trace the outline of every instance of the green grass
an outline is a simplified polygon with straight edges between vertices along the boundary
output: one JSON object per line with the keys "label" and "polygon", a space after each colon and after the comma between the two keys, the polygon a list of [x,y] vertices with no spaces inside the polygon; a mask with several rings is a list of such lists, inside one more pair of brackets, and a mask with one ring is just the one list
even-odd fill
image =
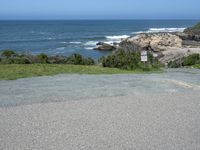
{"label": "green grass", "polygon": [[197,64],[192,67],[199,69],[200,69],[200,64]]}
{"label": "green grass", "polygon": [[21,78],[33,77],[42,76],[50,76],[58,74],[121,74],[140,73],[156,71],[161,71],[159,70],[153,69],[150,71],[144,71],[140,69],[131,71],[123,70],[112,68],[105,68],[98,66],[85,66],[75,65],[55,64],[0,64],[0,80],[13,80]]}

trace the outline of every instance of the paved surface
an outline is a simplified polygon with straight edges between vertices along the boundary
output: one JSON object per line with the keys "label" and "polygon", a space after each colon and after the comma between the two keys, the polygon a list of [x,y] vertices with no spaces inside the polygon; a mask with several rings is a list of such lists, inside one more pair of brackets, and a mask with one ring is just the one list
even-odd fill
{"label": "paved surface", "polygon": [[39,149],[43,150],[48,149],[56,150],[69,149],[77,150],[81,149],[88,150],[109,150],[158,149],[173,150],[171,149],[182,150],[196,150],[200,149],[200,70],[176,70],[172,69],[162,74],[114,75],[100,75],[96,76],[90,75],[60,75],[52,77],[43,77],[17,80],[13,81],[0,81],[0,149],[6,150]]}

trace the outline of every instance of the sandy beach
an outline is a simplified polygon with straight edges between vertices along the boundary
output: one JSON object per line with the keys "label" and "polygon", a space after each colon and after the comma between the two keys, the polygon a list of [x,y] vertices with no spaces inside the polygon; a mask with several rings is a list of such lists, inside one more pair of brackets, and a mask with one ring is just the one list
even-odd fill
{"label": "sandy beach", "polygon": [[125,75],[59,75],[51,77],[42,77],[22,79],[11,81],[0,81],[0,149],[6,150],[39,149],[59,150],[68,149],[78,150],[82,149],[87,150],[110,150],[155,149],[163,149],[167,150],[176,149],[188,150],[195,149],[200,149],[200,81],[200,71],[187,69],[170,69],[164,73]]}

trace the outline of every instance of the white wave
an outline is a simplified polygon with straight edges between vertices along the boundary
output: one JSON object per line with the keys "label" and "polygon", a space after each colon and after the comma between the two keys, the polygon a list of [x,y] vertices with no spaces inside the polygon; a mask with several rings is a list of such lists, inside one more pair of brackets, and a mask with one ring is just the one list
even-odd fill
{"label": "white wave", "polygon": [[56,50],[64,50],[66,48],[64,47],[60,47],[56,48]]}
{"label": "white wave", "polygon": [[86,47],[84,48],[88,50],[92,50],[96,47]]}
{"label": "white wave", "polygon": [[104,43],[112,45],[114,42],[115,41],[104,41],[106,42],[102,42]]}
{"label": "white wave", "polygon": [[97,41],[89,41],[84,44],[86,46],[97,46],[95,45],[99,42]]}
{"label": "white wave", "polygon": [[66,44],[68,42],[59,42],[62,44]]}
{"label": "white wave", "polygon": [[108,41],[102,42],[110,45],[120,45],[118,44],[122,41],[121,40],[119,41]]}
{"label": "white wave", "polygon": [[49,37],[48,40],[55,40],[57,38]]}
{"label": "white wave", "polygon": [[90,50],[95,48],[98,47],[97,44],[99,42],[106,43],[107,44],[114,45],[114,43],[115,43],[119,44],[122,40],[123,39],[130,37],[127,35],[122,35],[120,36],[106,36],[107,40],[101,41],[89,41],[85,43],[84,42],[85,49],[86,49]]}
{"label": "white wave", "polygon": [[125,35],[119,35],[117,36],[106,36],[107,39],[111,39],[115,41],[121,41],[119,40],[124,39],[129,37],[131,36]]}
{"label": "white wave", "polygon": [[134,32],[131,34],[135,34],[148,33],[152,33],[167,32],[182,32],[187,28],[148,28],[150,29],[146,31],[142,31]]}
{"label": "white wave", "polygon": [[187,28],[151,28],[150,27],[149,32],[182,32]]}
{"label": "white wave", "polygon": [[81,42],[68,42],[71,44],[81,44]]}
{"label": "white wave", "polygon": [[[37,32],[42,35],[44,35],[48,33],[42,32]],[[36,32],[35,31],[35,33],[36,33]]]}
{"label": "white wave", "polygon": [[148,31],[139,31],[135,32],[132,32],[132,34],[137,34],[148,33]]}
{"label": "white wave", "polygon": [[85,47],[84,48],[88,50],[91,50],[95,48],[96,46],[97,48],[97,45],[98,41],[89,41],[84,44]]}

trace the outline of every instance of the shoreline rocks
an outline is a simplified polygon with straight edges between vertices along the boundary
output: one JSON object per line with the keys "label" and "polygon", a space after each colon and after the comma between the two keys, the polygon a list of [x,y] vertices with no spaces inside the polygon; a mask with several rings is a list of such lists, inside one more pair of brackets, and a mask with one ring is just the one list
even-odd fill
{"label": "shoreline rocks", "polygon": [[188,56],[192,54],[200,54],[200,48],[171,48],[166,51],[164,51],[162,52],[163,56],[159,58],[159,61],[164,64],[167,64],[171,62],[172,61],[179,61],[183,58]]}
{"label": "shoreline rocks", "polygon": [[117,46],[112,45],[102,42],[100,42],[95,45],[99,46],[93,49],[95,50],[106,51],[112,51],[117,49]]}
{"label": "shoreline rocks", "polygon": [[175,32],[177,33],[172,33],[178,36],[182,39],[183,43],[182,41],[182,47],[190,47],[191,48],[200,47],[200,35],[192,35],[182,32]]}
{"label": "shoreline rocks", "polygon": [[143,33],[126,39],[122,41],[119,45],[122,48],[129,50],[150,50],[156,52],[158,52],[163,51],[170,47],[182,47],[182,39],[177,36],[170,33]]}
{"label": "shoreline rocks", "polygon": [[136,51],[140,51],[144,50],[148,51],[152,51],[163,64],[169,63],[171,61],[177,60],[181,58],[186,57],[190,55],[195,53],[199,53],[200,55],[200,23],[189,29],[184,30],[184,32],[176,32],[172,33],[170,32],[150,33],[143,33],[124,39],[119,44],[109,44],[101,42],[97,43],[98,48],[95,48],[95,50],[108,51],[112,51],[121,48],[127,50]]}
{"label": "shoreline rocks", "polygon": [[157,56],[161,63],[166,64],[170,63],[170,61],[178,61],[184,57],[186,57],[193,54],[200,54],[200,23],[192,27],[187,29],[182,32],[166,33],[168,32],[162,33],[144,33],[128,38],[124,40],[119,44],[122,48],[130,50],[145,50],[154,52]]}
{"label": "shoreline rocks", "polygon": [[185,29],[183,33],[188,35],[188,38],[190,38],[190,40],[200,41],[200,23],[199,23],[194,26],[190,28]]}

